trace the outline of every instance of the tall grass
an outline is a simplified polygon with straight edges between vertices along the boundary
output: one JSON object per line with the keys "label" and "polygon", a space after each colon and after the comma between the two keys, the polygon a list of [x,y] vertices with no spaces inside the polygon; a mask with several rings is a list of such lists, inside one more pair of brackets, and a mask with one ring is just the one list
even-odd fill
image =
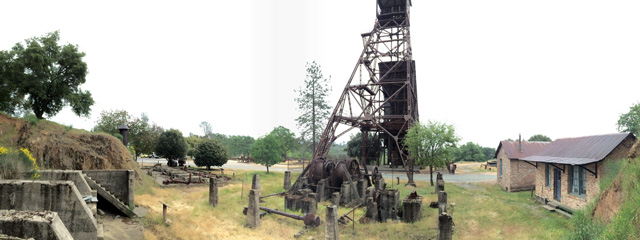
{"label": "tall grass", "polygon": [[574,231],[569,234],[567,238],[573,240],[610,239],[640,239],[640,165],[637,159],[630,161],[618,161],[605,165],[606,173],[600,181],[601,193],[609,187],[619,173],[622,181],[622,204],[619,210],[610,223],[603,223],[592,217],[592,212],[596,202],[592,202],[585,210],[576,212],[572,220]]}

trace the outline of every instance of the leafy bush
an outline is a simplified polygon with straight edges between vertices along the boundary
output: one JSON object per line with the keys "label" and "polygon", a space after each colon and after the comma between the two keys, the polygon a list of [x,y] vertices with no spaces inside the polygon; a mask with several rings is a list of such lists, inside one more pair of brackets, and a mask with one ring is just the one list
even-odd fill
{"label": "leafy bush", "polygon": [[171,129],[162,133],[161,133],[155,148],[155,153],[166,158],[166,159],[170,161],[179,159],[186,156],[187,144],[182,134],[179,130],[175,129]]}
{"label": "leafy bush", "polygon": [[35,126],[39,123],[39,119],[33,114],[30,114],[26,116],[25,115],[24,120],[26,120],[31,126]]}
{"label": "leafy bush", "polygon": [[221,166],[225,164],[228,160],[228,152],[218,140],[214,139],[208,139],[198,144],[197,149],[194,154],[195,159],[194,162],[198,167],[206,166],[208,170],[212,166]]}
{"label": "leafy bush", "polygon": [[31,179],[40,179],[39,168],[36,162],[36,160],[29,151],[29,150],[25,148],[18,150],[7,149],[0,146],[0,178],[5,179],[18,179],[22,178],[22,174],[29,171]]}

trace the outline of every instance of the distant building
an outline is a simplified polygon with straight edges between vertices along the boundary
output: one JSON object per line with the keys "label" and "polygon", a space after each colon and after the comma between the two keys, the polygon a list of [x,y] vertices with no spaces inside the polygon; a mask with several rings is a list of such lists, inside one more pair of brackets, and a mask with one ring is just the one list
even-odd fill
{"label": "distant building", "polygon": [[536,154],[550,143],[548,142],[538,142],[516,141],[501,141],[496,151],[495,156],[497,163],[497,182],[505,191],[510,192],[529,190],[535,187],[535,164],[528,163],[520,160],[521,158],[531,156]]}
{"label": "distant building", "polygon": [[627,157],[636,140],[635,136],[629,132],[612,134],[571,138],[557,139],[535,155],[527,157],[521,159],[537,166],[536,171],[536,199],[569,208],[570,210],[584,208],[588,202],[599,194],[599,181],[605,173],[604,166],[606,162],[619,160]]}

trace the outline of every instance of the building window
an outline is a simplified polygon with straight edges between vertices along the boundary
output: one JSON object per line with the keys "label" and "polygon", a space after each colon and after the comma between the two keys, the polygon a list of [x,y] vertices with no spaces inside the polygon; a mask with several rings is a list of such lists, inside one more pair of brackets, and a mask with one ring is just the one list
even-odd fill
{"label": "building window", "polygon": [[503,160],[501,159],[500,158],[499,167],[500,177],[502,177],[503,176],[502,169]]}
{"label": "building window", "polygon": [[571,193],[576,195],[585,196],[586,194],[586,172],[584,168],[580,166],[573,166],[569,169],[571,170],[570,177],[570,191]]}
{"label": "building window", "polygon": [[547,163],[545,169],[545,185],[548,187],[550,187],[552,181],[551,180],[551,168],[549,163]]}

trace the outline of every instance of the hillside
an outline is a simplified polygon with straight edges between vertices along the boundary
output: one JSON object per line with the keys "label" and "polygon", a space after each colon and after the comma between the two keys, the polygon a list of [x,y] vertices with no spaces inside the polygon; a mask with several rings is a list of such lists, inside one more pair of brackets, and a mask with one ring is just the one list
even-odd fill
{"label": "hillside", "polygon": [[7,148],[28,148],[37,160],[38,164],[46,169],[68,169],[79,170],[102,169],[136,169],[137,165],[126,147],[116,138],[107,134],[99,133],[93,133],[58,124],[52,121],[31,119],[27,120],[15,118],[0,112],[0,146]]}
{"label": "hillside", "polygon": [[608,176],[606,174],[601,181],[601,192],[597,200],[590,205],[585,211],[581,211],[575,214],[572,223],[576,230],[572,235],[570,239],[640,239],[640,207],[640,166],[640,161],[637,156],[640,156],[640,140],[632,147],[627,160],[620,161],[616,164],[609,165],[605,171],[612,174]]}

